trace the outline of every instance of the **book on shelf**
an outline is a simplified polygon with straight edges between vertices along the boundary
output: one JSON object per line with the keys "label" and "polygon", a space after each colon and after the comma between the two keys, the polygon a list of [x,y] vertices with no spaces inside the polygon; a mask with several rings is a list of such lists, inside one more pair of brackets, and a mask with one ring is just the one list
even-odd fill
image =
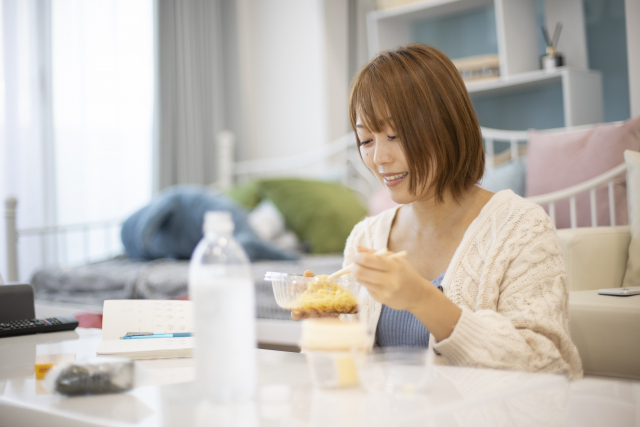
{"label": "book on shelf", "polygon": [[193,301],[166,300],[106,300],[103,307],[103,336],[97,350],[98,355],[120,356],[135,359],[155,359],[193,357],[194,337],[168,338],[122,339],[127,333],[136,332],[150,332],[156,334],[164,334],[184,332],[193,332]]}
{"label": "book on shelf", "polygon": [[500,75],[499,58],[498,54],[487,54],[485,55],[480,55],[454,59],[452,61],[460,73],[464,81],[468,82],[498,78]]}

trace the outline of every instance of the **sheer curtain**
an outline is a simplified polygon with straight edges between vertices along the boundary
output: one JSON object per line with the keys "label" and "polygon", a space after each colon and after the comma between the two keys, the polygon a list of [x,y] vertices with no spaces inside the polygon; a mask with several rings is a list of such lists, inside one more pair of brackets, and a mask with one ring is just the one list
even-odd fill
{"label": "sheer curtain", "polygon": [[225,113],[225,91],[230,91],[223,84],[222,6],[220,0],[165,0],[156,2],[158,45],[157,74],[158,78],[157,168],[155,178],[155,186],[157,190],[176,184],[210,184],[217,180],[215,142],[217,134],[224,129]]}
{"label": "sheer curtain", "polygon": [[[64,224],[124,217],[146,203],[151,195],[152,167],[153,77],[153,5],[151,0],[53,0],[51,13],[52,31],[52,66],[54,131],[56,144],[57,222]],[[82,259],[84,248],[81,236],[69,236],[66,245],[70,264]],[[102,237],[99,232],[92,240],[91,252],[99,251]],[[117,233],[112,238],[114,244],[119,244]]]}
{"label": "sheer curtain", "polygon": [[[151,196],[152,166],[152,132],[154,76],[153,67],[153,0],[1,0],[0,9],[2,26],[0,48],[0,196],[15,196],[18,200],[18,229],[48,225],[85,222],[124,217],[147,202]],[[20,280],[28,280],[34,268],[50,260],[75,265],[83,260],[87,246],[91,255],[97,255],[104,246],[104,235],[92,236],[87,241],[82,236],[70,234],[59,242],[43,241],[37,238],[21,237],[19,248]],[[4,227],[0,227],[0,270],[6,276]],[[109,238],[114,246],[120,243],[115,231]],[[59,257],[60,248],[67,256]]]}
{"label": "sheer curtain", "polygon": [[[51,196],[55,194],[50,158],[46,156],[52,149],[51,118],[51,105],[49,47],[47,43],[49,3],[35,0],[4,0],[1,5],[2,20],[0,67],[0,166],[2,170],[0,177],[0,192],[3,204],[8,195],[18,198],[18,223],[21,228],[49,225],[56,221],[54,200]],[[25,281],[36,263],[35,257],[41,258],[46,249],[40,241],[27,238],[19,246],[19,257],[22,261],[18,276]],[[7,277],[5,243],[5,230],[3,225],[0,229],[0,266],[3,276]]]}

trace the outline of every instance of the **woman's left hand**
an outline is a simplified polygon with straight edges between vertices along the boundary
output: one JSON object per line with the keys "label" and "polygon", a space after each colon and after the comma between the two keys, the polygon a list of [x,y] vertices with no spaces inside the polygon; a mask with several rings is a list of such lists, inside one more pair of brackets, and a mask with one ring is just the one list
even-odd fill
{"label": "woman's left hand", "polygon": [[412,312],[415,308],[421,305],[421,301],[428,297],[430,291],[437,289],[427,280],[420,276],[416,269],[403,257],[395,257],[391,258],[383,255],[375,255],[372,250],[359,247],[355,259],[355,265],[352,269],[352,273],[358,282],[366,287],[370,295],[379,302],[397,310],[407,310]]}

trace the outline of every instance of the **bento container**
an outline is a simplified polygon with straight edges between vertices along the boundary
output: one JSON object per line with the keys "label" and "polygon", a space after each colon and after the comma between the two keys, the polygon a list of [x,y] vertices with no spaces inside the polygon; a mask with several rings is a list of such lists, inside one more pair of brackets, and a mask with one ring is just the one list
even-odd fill
{"label": "bento container", "polygon": [[[308,299],[306,305],[301,305],[301,296],[308,290],[307,297],[312,295],[321,298],[322,291],[326,294],[331,292],[330,286],[322,286],[322,280],[323,276],[305,277],[303,275],[274,272],[267,272],[265,275],[265,281],[271,281],[275,298],[278,305],[288,310],[292,310],[308,312],[329,313],[341,314],[354,313],[357,311],[357,300],[360,286],[350,274],[341,276],[331,281],[350,293],[356,303],[353,307],[340,304],[331,304],[316,306],[309,308]],[[331,302],[331,297],[326,299]],[[336,301],[340,303],[341,299]]]}

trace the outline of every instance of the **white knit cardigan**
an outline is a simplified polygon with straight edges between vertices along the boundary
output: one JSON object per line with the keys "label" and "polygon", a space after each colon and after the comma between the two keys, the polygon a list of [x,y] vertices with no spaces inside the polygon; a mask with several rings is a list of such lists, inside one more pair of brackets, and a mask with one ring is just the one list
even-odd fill
{"label": "white knit cardigan", "polygon": [[[430,346],[442,355],[435,358],[436,363],[463,366],[531,371],[563,374],[574,380],[582,376],[582,366],[577,350],[570,338],[568,316],[568,293],[565,268],[554,225],[541,207],[516,195],[511,190],[504,190],[495,194],[482,209],[479,215],[469,226],[447,269],[442,285],[446,296],[463,310],[451,336],[437,343],[431,334]],[[386,248],[392,223],[398,207],[365,219],[356,225],[347,241],[344,264],[352,264],[358,244],[373,249]],[[361,287],[360,318],[366,321],[371,332],[375,333],[382,305],[367,294],[366,288]]]}

